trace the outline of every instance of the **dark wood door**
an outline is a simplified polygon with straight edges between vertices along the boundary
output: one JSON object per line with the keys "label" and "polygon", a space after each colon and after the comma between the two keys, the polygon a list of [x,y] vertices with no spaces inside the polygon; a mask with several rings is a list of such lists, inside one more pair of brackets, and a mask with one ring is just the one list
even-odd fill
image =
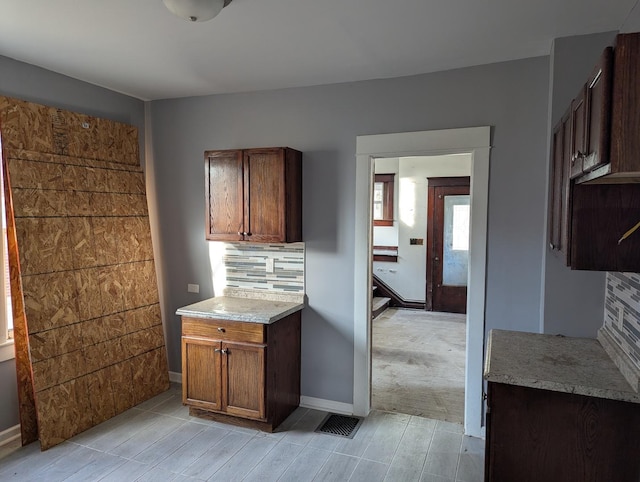
{"label": "dark wood door", "polygon": [[266,348],[264,345],[226,342],[222,344],[224,355],[222,361],[224,404],[226,413],[246,418],[265,419],[265,352]]}
{"label": "dark wood door", "polygon": [[427,255],[427,309],[433,311],[460,313],[466,313],[470,214],[469,177],[459,177],[455,178],[428,178],[428,204]]}
{"label": "dark wood door", "polygon": [[244,225],[243,158],[241,150],[232,150],[230,151],[206,151],[205,155],[206,235],[206,239],[221,241],[236,241],[243,240]]}
{"label": "dark wood door", "polygon": [[245,216],[244,221],[247,232],[245,240],[257,242],[282,242],[286,241],[285,222],[285,162],[284,149],[276,148],[274,149],[254,149],[245,151],[244,158],[244,180]]}
{"label": "dark wood door", "polygon": [[211,410],[221,410],[222,406],[221,401],[222,397],[221,386],[221,342],[216,340],[210,340],[199,338],[182,337],[182,376],[183,402],[195,407]]}
{"label": "dark wood door", "polygon": [[609,46],[601,56],[586,85],[586,101],[587,105],[586,128],[586,150],[582,168],[583,172],[587,172],[609,162],[610,131],[611,119],[610,113],[611,107],[611,89],[612,85],[611,78],[613,50]]}

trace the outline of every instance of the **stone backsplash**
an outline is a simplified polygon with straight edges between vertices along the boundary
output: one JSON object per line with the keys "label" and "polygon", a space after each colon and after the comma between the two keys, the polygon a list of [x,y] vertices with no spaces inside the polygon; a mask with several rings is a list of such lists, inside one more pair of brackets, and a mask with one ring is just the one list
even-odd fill
{"label": "stone backsplash", "polygon": [[[305,294],[305,243],[270,244],[225,243],[225,250],[223,259],[226,270],[226,287],[260,291],[268,290],[277,292]],[[267,266],[269,260],[273,260],[273,272],[267,272]]]}
{"label": "stone backsplash", "polygon": [[638,374],[640,374],[640,273],[629,273],[607,272],[606,284],[604,322],[599,338],[606,337],[614,344],[615,356],[611,352],[611,347],[608,351],[625,376],[637,391],[638,388]]}

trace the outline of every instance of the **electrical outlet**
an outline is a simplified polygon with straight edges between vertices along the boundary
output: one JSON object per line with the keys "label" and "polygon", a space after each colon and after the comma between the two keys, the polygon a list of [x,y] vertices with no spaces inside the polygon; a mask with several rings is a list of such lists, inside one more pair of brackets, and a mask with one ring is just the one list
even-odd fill
{"label": "electrical outlet", "polygon": [[270,258],[267,258],[266,261],[266,272],[269,273],[274,273],[274,259]]}
{"label": "electrical outlet", "polygon": [[191,293],[199,293],[199,285],[197,284],[188,284],[187,287],[187,291]]}

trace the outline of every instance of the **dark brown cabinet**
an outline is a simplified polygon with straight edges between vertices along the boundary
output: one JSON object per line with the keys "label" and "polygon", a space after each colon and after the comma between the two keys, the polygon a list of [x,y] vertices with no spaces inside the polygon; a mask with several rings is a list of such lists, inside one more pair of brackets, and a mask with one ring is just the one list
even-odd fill
{"label": "dark brown cabinet", "polygon": [[205,151],[206,203],[206,239],[220,241],[243,241],[284,243],[302,241],[302,154],[294,149],[283,147],[240,150]]}
{"label": "dark brown cabinet", "polygon": [[618,35],[612,57],[612,65],[611,98],[609,115],[610,121],[609,155],[607,160],[580,179],[579,182],[604,184],[615,183],[640,183],[640,123],[640,55],[640,33]]}
{"label": "dark brown cabinet", "polygon": [[554,128],[552,140],[553,146],[551,167],[549,217],[549,243],[550,249],[560,251],[566,255],[569,244],[569,223],[570,181],[571,142],[570,131],[571,112],[568,111]]}
{"label": "dark brown cabinet", "polygon": [[189,406],[192,415],[273,431],[299,404],[300,390],[300,311],[270,324],[253,323],[201,318],[182,317],[182,375],[183,403]]}
{"label": "dark brown cabinet", "polygon": [[602,165],[609,163],[610,129],[612,61],[612,47],[605,49],[599,61],[587,82],[585,89],[586,101],[584,151],[582,166],[582,172],[588,172]]}
{"label": "dark brown cabinet", "polygon": [[574,179],[596,168],[609,162],[610,129],[612,70],[612,48],[608,47],[603,52],[598,62],[588,80],[571,104],[571,128],[570,132],[571,156],[570,178]]}
{"label": "dark brown cabinet", "polygon": [[572,101],[570,109],[571,128],[569,132],[571,148],[570,177],[572,179],[582,174],[583,168],[583,160],[585,156],[586,132],[586,113],[587,109],[586,100],[586,87],[583,86],[577,96]]}
{"label": "dark brown cabinet", "polygon": [[550,193],[549,200],[549,248],[566,254],[566,262],[572,269],[610,271],[640,271],[640,231],[618,244],[619,239],[640,220],[640,103],[640,34],[617,35],[615,48],[606,48],[586,83],[572,102],[567,115],[556,125],[553,132]]}
{"label": "dark brown cabinet", "polygon": [[552,482],[637,482],[640,478],[640,435],[640,410],[638,404],[547,390],[489,382],[487,396],[485,469],[485,481]]}

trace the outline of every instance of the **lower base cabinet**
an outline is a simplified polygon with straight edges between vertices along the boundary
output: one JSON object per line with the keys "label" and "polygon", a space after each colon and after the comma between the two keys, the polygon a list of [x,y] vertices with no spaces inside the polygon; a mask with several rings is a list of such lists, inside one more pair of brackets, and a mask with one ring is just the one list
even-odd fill
{"label": "lower base cabinet", "polygon": [[640,404],[624,402],[560,392],[489,382],[488,386],[486,436],[485,481],[550,482],[640,482]]}
{"label": "lower base cabinet", "polygon": [[300,312],[296,312],[271,324],[252,323],[202,318],[182,317],[182,377],[183,403],[189,407],[191,415],[252,427],[271,432],[299,405],[300,395]]}

